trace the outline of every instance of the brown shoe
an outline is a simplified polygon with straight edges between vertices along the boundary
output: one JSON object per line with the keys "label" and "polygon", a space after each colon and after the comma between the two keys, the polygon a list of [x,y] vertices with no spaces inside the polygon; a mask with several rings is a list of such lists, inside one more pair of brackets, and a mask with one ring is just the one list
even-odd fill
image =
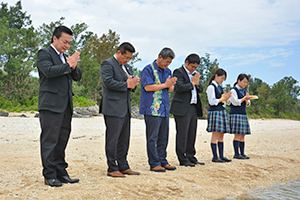
{"label": "brown shoe", "polygon": [[164,172],[167,170],[165,168],[159,165],[160,166],[157,166],[153,168],[150,169],[150,171],[159,172]]}
{"label": "brown shoe", "polygon": [[107,176],[115,177],[116,178],[121,178],[126,176],[124,175],[119,171],[114,171],[112,172],[107,172]]}
{"label": "brown shoe", "polygon": [[140,175],[140,173],[138,172],[133,171],[130,169],[128,169],[124,171],[121,171],[122,174],[133,175]]}
{"label": "brown shoe", "polygon": [[170,166],[172,165],[168,164],[164,166],[163,167],[167,170],[175,170],[177,168],[174,166]]}

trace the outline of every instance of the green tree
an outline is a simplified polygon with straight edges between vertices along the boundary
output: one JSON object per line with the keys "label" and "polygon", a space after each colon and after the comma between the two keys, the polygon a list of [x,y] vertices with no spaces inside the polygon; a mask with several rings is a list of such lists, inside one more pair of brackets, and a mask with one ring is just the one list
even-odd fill
{"label": "green tree", "polygon": [[102,88],[102,83],[100,75],[100,66],[103,61],[108,58],[114,55],[117,49],[119,42],[120,37],[115,31],[109,30],[107,34],[103,34],[100,38],[95,34],[91,35],[81,50],[81,60],[78,65],[83,72],[82,81],[78,84],[84,86],[84,90],[82,92],[83,95],[90,98],[94,101],[99,103],[101,98]]}
{"label": "green tree", "polygon": [[211,61],[210,56],[211,55],[207,53],[206,52],[205,57],[200,57],[200,63],[197,68],[196,71],[200,73],[200,83],[201,83],[203,87],[203,91],[204,92],[200,93],[200,98],[202,103],[203,115],[204,118],[207,117],[208,109],[208,102],[206,92],[205,92],[208,85],[209,80],[218,68],[219,66],[217,59]]}
{"label": "green tree", "polygon": [[219,64],[216,58],[214,61],[211,61],[210,58],[210,54],[206,53],[205,56],[206,57],[200,57],[200,63],[196,71],[200,73],[200,80],[201,84],[205,87],[207,87],[209,80],[211,77],[219,67]]}
{"label": "green tree", "polygon": [[66,18],[62,17],[57,21],[49,23],[51,24],[46,24],[44,23],[40,26],[38,28],[35,33],[37,36],[39,43],[39,48],[45,48],[50,46],[51,42],[51,40],[55,27],[62,25],[63,25],[63,20]]}
{"label": "green tree", "polygon": [[297,104],[298,103],[299,105],[299,101],[297,98],[300,94],[300,87],[296,85],[299,82],[291,77],[285,77],[282,79],[274,84],[270,92],[270,96],[275,99],[272,103],[272,105],[275,111],[275,116],[276,114],[279,118],[285,112],[291,112],[299,115],[299,111],[295,111],[294,108]]}
{"label": "green tree", "polygon": [[8,7],[8,3],[1,3],[0,16],[0,26],[1,24],[0,39],[1,48],[0,55],[0,68],[2,68],[0,95],[6,99],[24,101],[29,98],[32,98],[37,92],[31,87],[31,83],[37,81],[29,75],[33,68],[35,60],[35,56],[37,51],[37,42],[31,20],[29,15],[22,11],[21,1],[18,1],[15,6]]}
{"label": "green tree", "polygon": [[264,84],[265,84],[261,79],[257,78],[255,78],[253,79],[251,75],[248,75],[249,79],[248,85],[247,87],[248,89],[246,90],[250,93],[251,90],[252,94],[258,94],[257,89],[263,85]]}

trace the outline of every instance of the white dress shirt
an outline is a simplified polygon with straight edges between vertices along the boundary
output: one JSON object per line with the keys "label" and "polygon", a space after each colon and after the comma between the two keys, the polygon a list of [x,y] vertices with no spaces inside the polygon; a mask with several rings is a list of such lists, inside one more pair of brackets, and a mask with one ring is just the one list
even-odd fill
{"label": "white dress shirt", "polygon": [[[194,84],[193,86],[193,90],[191,92],[192,96],[191,99],[190,104],[197,104],[197,92]],[[189,77],[190,81],[191,82],[192,82],[192,78],[193,74],[188,71],[184,65],[184,68],[186,71]]]}
{"label": "white dress shirt", "polygon": [[62,53],[59,52],[53,45],[54,44],[49,45],[54,49],[59,56],[61,60],[64,64],[66,63],[65,59]]}
{"label": "white dress shirt", "polygon": [[[219,103],[219,99],[216,98],[215,92],[215,88],[211,85],[210,84],[207,88],[206,93],[207,93],[208,103],[212,106],[217,106]],[[212,82],[218,89],[218,84],[213,80]]]}
{"label": "white dress shirt", "polygon": [[[125,70],[125,66],[120,64],[121,65],[124,72],[125,72],[125,75],[128,79],[129,75],[126,69]],[[115,55],[114,56],[117,61],[118,61]]]}
{"label": "white dress shirt", "polygon": [[[241,106],[242,102],[241,104],[241,99],[238,99],[238,95],[235,89],[231,89],[232,94],[229,100],[231,101],[229,102],[235,106]],[[238,91],[240,89],[243,89],[237,85],[234,87],[237,87]],[[249,99],[249,105],[246,106],[250,106],[251,103]]]}

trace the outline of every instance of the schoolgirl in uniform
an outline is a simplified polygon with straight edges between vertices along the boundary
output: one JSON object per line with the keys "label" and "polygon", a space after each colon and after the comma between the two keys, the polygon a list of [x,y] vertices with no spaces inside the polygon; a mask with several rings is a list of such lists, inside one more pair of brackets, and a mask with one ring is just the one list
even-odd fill
{"label": "schoolgirl in uniform", "polygon": [[[209,106],[208,119],[207,131],[212,132],[211,145],[213,156],[212,162],[223,163],[232,161],[224,156],[224,145],[223,141],[224,133],[230,133],[230,127],[229,122],[226,111],[223,105],[226,100],[229,104],[229,99],[231,96],[231,92],[227,93],[220,85],[226,78],[227,74],[225,70],[219,68],[212,77],[211,77],[206,91],[208,99]],[[219,155],[218,157],[217,150],[217,146],[219,151]]]}
{"label": "schoolgirl in uniform", "polygon": [[234,85],[233,89],[231,90],[232,94],[231,98],[230,99],[230,111],[229,115],[230,127],[230,133],[235,135],[234,136],[233,143],[234,151],[235,153],[233,158],[238,159],[249,159],[249,157],[244,154],[245,144],[245,135],[249,135],[251,134],[250,129],[248,118],[246,112],[246,106],[250,106],[250,97],[248,93],[247,94],[244,88],[247,86],[249,78],[246,74],[240,74],[237,79],[237,81]]}

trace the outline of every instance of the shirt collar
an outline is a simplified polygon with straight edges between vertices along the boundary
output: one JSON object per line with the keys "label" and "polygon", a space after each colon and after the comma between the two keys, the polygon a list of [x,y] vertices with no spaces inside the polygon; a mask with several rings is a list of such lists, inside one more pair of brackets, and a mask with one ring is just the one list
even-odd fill
{"label": "shirt collar", "polygon": [[119,62],[116,57],[116,54],[113,55],[113,56],[116,60],[120,66],[122,66]]}
{"label": "shirt collar", "polygon": [[153,63],[155,69],[163,72],[164,70],[159,67],[156,63],[156,60],[154,60]]}
{"label": "shirt collar", "polygon": [[188,75],[193,75],[194,71],[192,74],[185,66],[184,64],[183,66]]}
{"label": "shirt collar", "polygon": [[237,85],[234,87],[238,87],[236,88],[240,90],[241,89],[244,89]]}
{"label": "shirt collar", "polygon": [[60,55],[60,52],[55,48],[53,44],[49,45],[54,49],[57,54]]}
{"label": "shirt collar", "polygon": [[217,82],[213,80],[212,83],[216,86],[218,86]]}

